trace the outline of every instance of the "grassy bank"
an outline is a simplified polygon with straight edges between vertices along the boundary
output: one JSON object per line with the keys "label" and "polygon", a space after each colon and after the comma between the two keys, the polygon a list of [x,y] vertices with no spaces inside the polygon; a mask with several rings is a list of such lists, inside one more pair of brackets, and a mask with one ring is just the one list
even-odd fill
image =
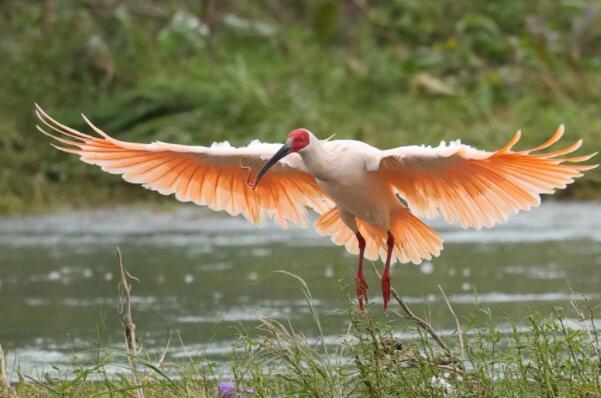
{"label": "grassy bank", "polygon": [[[524,145],[541,143],[562,122],[568,126],[568,142],[583,137],[586,151],[597,151],[601,142],[601,22],[595,1],[474,1],[430,2],[403,1],[375,3],[312,0],[308,2],[202,2],[198,4],[183,1],[130,3],[116,6],[109,2],[10,2],[0,10],[0,52],[2,56],[0,90],[0,213],[20,212],[59,206],[86,206],[119,202],[158,200],[154,194],[126,184],[49,147],[46,138],[34,131],[33,104],[35,100],[59,119],[78,128],[84,128],[78,113],[85,112],[95,123],[121,139],[137,141],[163,140],[189,144],[205,144],[226,139],[236,144],[246,144],[251,138],[280,142],[290,129],[304,125],[323,138],[334,133],[341,138],[357,138],[382,147],[417,143],[436,144],[442,139],[462,138],[464,142],[491,150],[505,143],[517,128],[524,129]],[[601,198],[601,173],[595,170],[568,191],[568,197]]]}
{"label": "grassy bank", "polygon": [[530,313],[522,320],[506,320],[504,328],[495,327],[490,312],[486,307],[475,306],[475,316],[457,320],[460,326],[456,333],[444,335],[421,326],[397,305],[393,306],[385,319],[373,317],[371,313],[358,313],[355,304],[348,298],[348,332],[335,344],[324,341],[320,326],[320,313],[313,303],[307,286],[302,282],[308,306],[314,317],[314,330],[306,333],[317,334],[318,338],[312,341],[288,324],[266,318],[260,323],[258,336],[250,338],[244,330],[233,344],[228,365],[224,369],[206,358],[173,361],[167,346],[163,353],[152,356],[143,351],[135,359],[138,383],[134,383],[127,353],[113,347],[95,347],[81,353],[74,353],[74,357],[86,355],[97,358],[95,363],[74,361],[75,371],[65,371],[55,368],[52,376],[31,377],[19,375],[22,381],[16,384],[16,394],[25,397],[136,396],[139,386],[146,397],[216,397],[220,382],[230,381],[236,385],[241,397],[276,397],[299,396],[322,397],[449,397],[601,397],[601,373],[598,334],[595,319],[599,312],[585,301],[573,301],[573,308],[556,308],[549,314]]}

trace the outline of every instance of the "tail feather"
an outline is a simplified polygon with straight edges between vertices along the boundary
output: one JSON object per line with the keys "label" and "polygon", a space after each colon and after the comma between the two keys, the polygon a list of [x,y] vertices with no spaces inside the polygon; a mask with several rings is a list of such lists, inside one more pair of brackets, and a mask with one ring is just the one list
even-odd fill
{"label": "tail feather", "polygon": [[[411,262],[418,265],[425,259],[429,260],[439,255],[442,248],[442,238],[432,229],[426,225],[404,208],[399,208],[392,216],[391,232],[395,239],[395,243],[391,263],[399,262],[404,263]],[[315,229],[323,236],[331,236],[331,239],[335,244],[345,246],[346,250],[353,254],[359,254],[358,243],[354,233],[341,219],[337,208],[333,208],[322,214],[315,224]],[[379,258],[384,262],[387,254],[387,231],[381,228],[357,219],[358,228],[366,241],[365,258],[374,261]]]}

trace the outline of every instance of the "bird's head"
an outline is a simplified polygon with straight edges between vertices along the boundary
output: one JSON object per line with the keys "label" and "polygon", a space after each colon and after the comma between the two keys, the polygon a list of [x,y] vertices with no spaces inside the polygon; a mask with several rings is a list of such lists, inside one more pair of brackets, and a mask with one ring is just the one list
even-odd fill
{"label": "bird's head", "polygon": [[288,138],[281,148],[264,164],[257,175],[253,186],[256,188],[260,180],[267,171],[281,159],[290,154],[293,153],[302,151],[308,147],[314,137],[310,131],[305,129],[300,128],[292,131],[288,134]]}

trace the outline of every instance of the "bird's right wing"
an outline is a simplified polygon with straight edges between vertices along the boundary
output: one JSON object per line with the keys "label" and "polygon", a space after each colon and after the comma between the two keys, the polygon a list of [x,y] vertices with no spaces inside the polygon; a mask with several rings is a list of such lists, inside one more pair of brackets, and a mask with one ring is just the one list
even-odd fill
{"label": "bird's right wing", "polygon": [[84,116],[85,120],[98,136],[91,136],[68,127],[54,120],[36,105],[36,113],[41,123],[60,135],[53,135],[38,126],[38,129],[62,145],[54,145],[57,149],[79,155],[82,161],[99,166],[106,172],[121,175],[125,181],[141,185],[164,195],[174,194],[179,201],[209,206],[212,210],[225,211],[231,215],[241,214],[256,225],[266,218],[273,218],[277,224],[285,228],[289,221],[305,227],[308,221],[308,213],[306,207],[310,207],[320,214],[333,207],[333,202],[319,187],[314,177],[307,172],[299,155],[291,154],[274,166],[263,178],[258,187],[253,188],[248,183],[265,161],[275,154],[281,145],[255,142],[246,147],[235,148],[226,143],[214,144],[210,147],[181,145],[156,142],[145,144],[126,142],[113,138],[96,127]]}

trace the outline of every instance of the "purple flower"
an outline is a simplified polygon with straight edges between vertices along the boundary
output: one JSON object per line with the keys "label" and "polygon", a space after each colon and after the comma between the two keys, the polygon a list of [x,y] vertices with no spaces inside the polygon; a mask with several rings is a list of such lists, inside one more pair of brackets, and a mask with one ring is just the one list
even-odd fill
{"label": "purple flower", "polygon": [[218,391],[218,397],[221,398],[235,398],[236,396],[236,385],[234,381],[228,380],[223,380],[218,383],[217,393]]}
{"label": "purple flower", "polygon": [[223,380],[218,383],[217,392],[217,396],[220,398],[245,398],[254,395],[255,391],[251,388],[247,387],[242,389],[239,394],[235,381],[229,380]]}

